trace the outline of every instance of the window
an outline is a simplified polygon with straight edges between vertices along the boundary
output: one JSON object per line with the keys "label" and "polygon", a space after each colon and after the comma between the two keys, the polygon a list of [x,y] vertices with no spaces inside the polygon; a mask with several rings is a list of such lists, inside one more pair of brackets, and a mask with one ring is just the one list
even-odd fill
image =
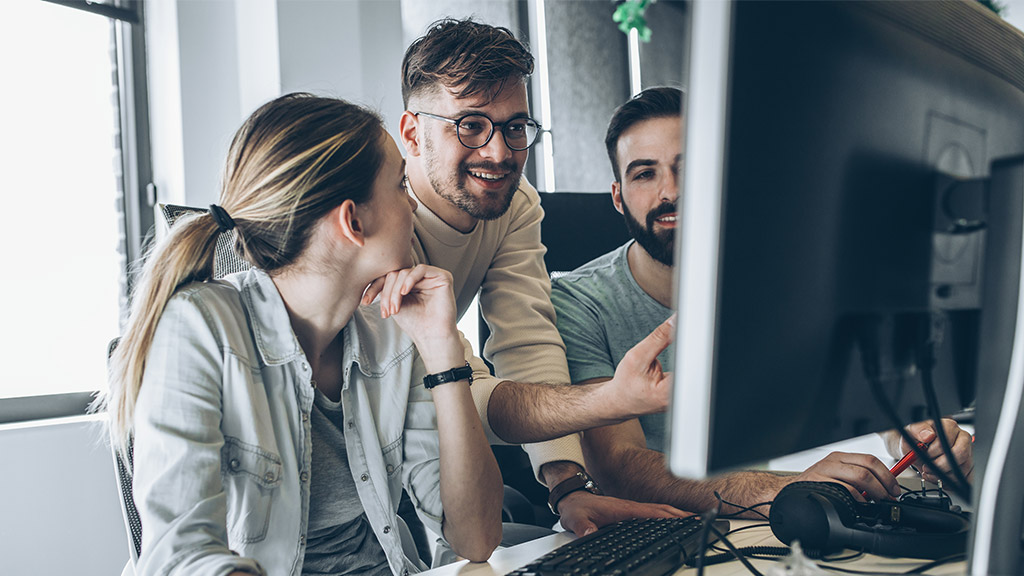
{"label": "window", "polygon": [[0,22],[1,72],[9,87],[0,94],[3,131],[0,155],[4,164],[6,223],[0,227],[0,246],[5,246],[3,292],[0,307],[5,342],[1,349],[4,373],[0,380],[0,423],[82,413],[93,392],[106,386],[106,344],[120,333],[119,323],[126,303],[128,262],[139,256],[142,230],[148,229],[152,219],[148,210],[140,210],[148,175],[145,117],[145,89],[134,81],[142,81],[141,4],[134,2],[87,3],[80,1],[6,0]]}

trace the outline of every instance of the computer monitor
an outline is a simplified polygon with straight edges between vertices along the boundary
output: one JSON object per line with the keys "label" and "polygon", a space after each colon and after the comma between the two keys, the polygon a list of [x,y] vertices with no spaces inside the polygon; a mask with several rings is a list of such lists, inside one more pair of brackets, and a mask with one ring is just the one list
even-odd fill
{"label": "computer monitor", "polygon": [[[876,431],[977,405],[972,573],[1019,573],[1024,484],[1021,391],[1024,380],[1024,306],[1020,306],[1024,130],[1024,36],[976,2],[697,2],[692,11],[681,230],[678,238],[676,371],[669,438],[669,467],[679,476],[700,477]],[[929,383],[935,398],[921,391]]]}

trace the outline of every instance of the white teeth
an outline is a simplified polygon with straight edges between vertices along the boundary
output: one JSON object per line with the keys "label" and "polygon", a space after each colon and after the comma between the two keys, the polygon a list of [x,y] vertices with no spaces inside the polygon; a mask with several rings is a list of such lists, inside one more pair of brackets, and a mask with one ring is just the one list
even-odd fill
{"label": "white teeth", "polygon": [[504,175],[473,172],[469,173],[474,176],[482,179],[495,181],[504,178]]}
{"label": "white teeth", "polygon": [[672,222],[672,223],[676,222],[677,218],[674,216],[665,216],[667,217],[662,217],[657,219],[658,221],[663,222]]}

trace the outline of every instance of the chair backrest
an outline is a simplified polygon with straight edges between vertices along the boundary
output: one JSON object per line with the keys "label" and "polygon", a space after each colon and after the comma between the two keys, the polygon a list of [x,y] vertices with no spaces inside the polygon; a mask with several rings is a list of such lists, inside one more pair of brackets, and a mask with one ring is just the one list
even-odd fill
{"label": "chair backrest", "polygon": [[131,546],[130,550],[131,562],[134,566],[141,552],[142,536],[141,521],[133,497],[132,478],[133,454],[129,445],[128,460],[127,464],[114,450],[113,458],[114,458],[122,510],[123,515]]}
{"label": "chair backrest", "polygon": [[[129,441],[127,462],[119,456],[113,442],[111,444],[120,501],[123,517],[130,544],[130,565],[134,566],[141,551],[142,535],[141,523],[137,509],[134,502],[132,482],[133,450],[131,439]],[[109,342],[107,353],[108,363],[121,338],[114,338]]]}
{"label": "chair backrest", "polygon": [[[248,270],[252,266],[240,257],[234,250],[235,231],[225,234],[221,234],[218,238],[215,250],[214,273],[214,278],[220,278],[238,271]],[[207,209],[169,204],[160,204],[159,208],[165,219],[167,227],[172,226],[177,219],[184,215],[191,214],[206,213]]]}
{"label": "chair backrest", "polygon": [[541,227],[542,241],[546,248],[545,263],[549,272],[553,277],[572,270],[624,244],[630,237],[622,216],[615,209],[609,193],[586,193],[564,192],[560,193],[540,193],[541,204],[545,214]]}

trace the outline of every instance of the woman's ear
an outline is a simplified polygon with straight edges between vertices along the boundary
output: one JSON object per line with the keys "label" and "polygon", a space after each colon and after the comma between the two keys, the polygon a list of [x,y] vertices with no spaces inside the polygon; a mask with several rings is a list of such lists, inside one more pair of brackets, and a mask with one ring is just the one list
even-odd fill
{"label": "woman's ear", "polygon": [[333,220],[340,234],[346,239],[353,244],[361,247],[365,245],[365,229],[358,215],[355,202],[351,200],[346,200],[333,210]]}
{"label": "woman's ear", "polygon": [[399,127],[400,138],[408,156],[419,156],[419,142],[418,117],[407,109],[400,118]]}

